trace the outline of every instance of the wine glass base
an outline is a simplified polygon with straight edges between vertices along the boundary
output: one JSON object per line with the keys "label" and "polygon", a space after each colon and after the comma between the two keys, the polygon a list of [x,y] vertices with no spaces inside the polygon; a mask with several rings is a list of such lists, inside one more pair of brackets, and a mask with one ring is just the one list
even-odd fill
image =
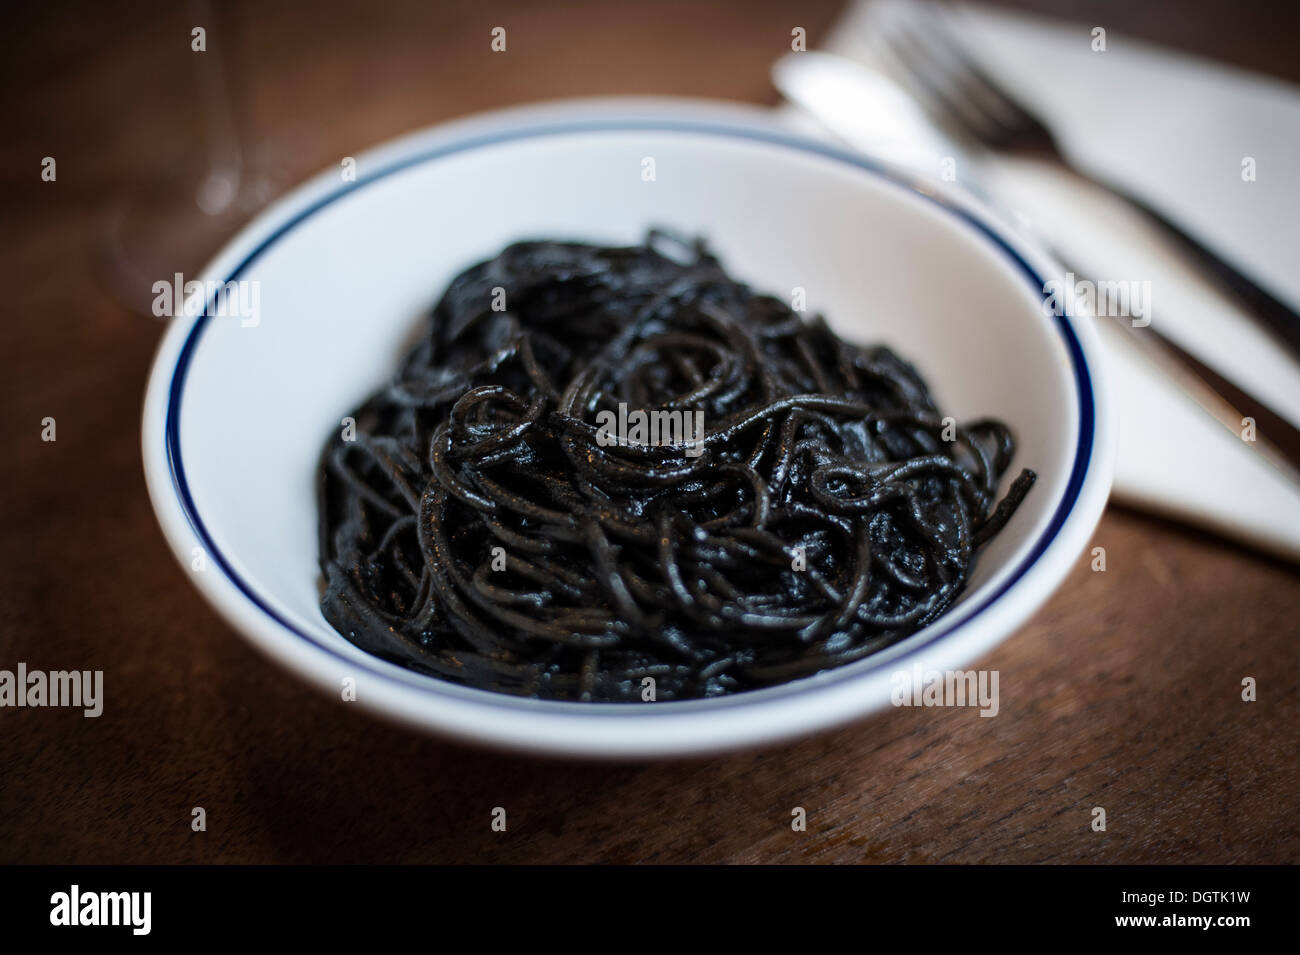
{"label": "wine glass base", "polygon": [[152,183],[149,188],[112,201],[104,211],[96,255],[97,272],[106,289],[123,305],[135,313],[167,319],[167,313],[159,315],[154,303],[160,300],[154,285],[163,281],[170,290],[179,273],[181,283],[197,277],[204,266],[230,237],[281,190],[267,176],[241,176],[216,172],[203,177],[194,174],[194,166],[184,172]]}

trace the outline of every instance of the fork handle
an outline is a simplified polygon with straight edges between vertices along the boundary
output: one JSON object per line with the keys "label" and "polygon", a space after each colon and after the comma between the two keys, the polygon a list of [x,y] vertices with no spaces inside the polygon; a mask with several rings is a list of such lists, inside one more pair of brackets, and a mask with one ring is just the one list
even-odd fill
{"label": "fork handle", "polygon": [[1237,296],[1245,306],[1275,334],[1296,356],[1300,358],[1300,314],[1284,303],[1149,204],[1125,190],[1105,181],[1080,173],[1085,179],[1118,196],[1142,212],[1178,242]]}

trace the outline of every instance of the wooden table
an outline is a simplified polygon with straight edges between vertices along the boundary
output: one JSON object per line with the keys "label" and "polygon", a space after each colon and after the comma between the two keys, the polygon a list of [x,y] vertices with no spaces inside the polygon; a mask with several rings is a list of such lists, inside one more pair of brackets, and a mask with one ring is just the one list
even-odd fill
{"label": "wooden table", "polygon": [[[1108,551],[1108,570],[1094,574],[1085,557],[1042,613],[977,664],[1001,671],[1002,715],[982,720],[973,709],[904,709],[782,748],[699,761],[614,766],[537,760],[464,749],[393,727],[317,694],[255,652],[210,610],[169,555],[145,494],[138,443],[143,384],[162,326],[121,308],[102,292],[91,257],[107,196],[144,188],[187,156],[201,132],[187,50],[191,25],[180,4],[83,5],[17,14],[5,31],[13,82],[3,85],[5,198],[0,218],[7,320],[3,323],[4,530],[0,606],[0,667],[103,669],[107,704],[99,720],[60,709],[0,710],[0,862],[679,861],[714,862],[1278,862],[1297,858],[1300,591],[1295,570],[1195,531],[1119,509],[1108,511],[1094,539]],[[774,103],[766,70],[801,25],[815,46],[837,9],[832,1],[726,3],[538,4],[513,0],[481,13],[411,4],[262,4],[249,15],[245,78],[257,128],[278,130],[282,174],[295,179],[386,138],[448,117],[522,101],[599,92],[689,94]],[[1295,11],[1258,11],[1248,23],[1226,2],[1131,5],[1111,2],[1084,7],[1076,17],[1300,79]],[[490,28],[508,26],[508,54],[489,52]],[[509,831],[491,832],[490,811],[508,806]],[[40,159],[57,157],[57,182],[40,181]],[[1258,679],[1258,703],[1239,698],[1244,676]],[[44,416],[57,419],[57,442],[39,439]],[[794,806],[807,809],[807,832],[790,829]],[[1107,831],[1091,830],[1092,807],[1107,809]],[[194,806],[207,810],[207,832],[191,831]]]}

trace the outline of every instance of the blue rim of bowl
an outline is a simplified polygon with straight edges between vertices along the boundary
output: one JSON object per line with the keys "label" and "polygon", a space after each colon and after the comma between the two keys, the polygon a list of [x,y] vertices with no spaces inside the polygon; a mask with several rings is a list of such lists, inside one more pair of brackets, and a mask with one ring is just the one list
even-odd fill
{"label": "blue rim of bowl", "polygon": [[[760,127],[709,121],[610,118],[534,125],[465,138],[414,153],[340,187],[294,215],[250,251],[220,284],[234,281],[268,249],[300,223],[340,199],[401,171],[452,155],[519,140],[595,132],[649,132],[702,134],[760,142],[831,159],[867,172],[933,204],[969,224],[1011,259],[1041,295],[1047,289],[1043,277],[1006,239],[975,215],[870,159],[824,144]],[[1091,375],[1064,303],[1051,311],[1071,359],[1079,404],[1079,434],[1071,473],[1061,500],[1048,525],[1020,565],[996,589],[958,621],[944,628],[940,617],[926,639],[887,661],[898,668],[928,647],[970,625],[1015,585],[1046,552],[1077,503],[1092,459],[1095,438],[1096,418]],[[214,542],[198,512],[186,478],[180,447],[180,410],[184,384],[194,352],[212,316],[214,300],[209,300],[189,331],[172,372],[165,419],[166,452],[172,485],[189,523],[206,552],[241,593],[279,627],[350,666],[365,666],[376,678],[393,679],[378,664],[414,673],[379,657],[362,661],[346,656],[285,619],[240,576]],[[818,691],[829,684],[860,677],[877,669],[867,657],[857,663],[825,671],[786,684],[713,700],[666,701],[653,709],[659,714],[723,702],[734,705],[764,702],[774,690],[791,694]],[[468,691],[481,702],[508,708],[545,706],[565,710],[648,716],[643,708],[611,704],[532,700],[456,684],[430,677],[417,683],[432,692]]]}

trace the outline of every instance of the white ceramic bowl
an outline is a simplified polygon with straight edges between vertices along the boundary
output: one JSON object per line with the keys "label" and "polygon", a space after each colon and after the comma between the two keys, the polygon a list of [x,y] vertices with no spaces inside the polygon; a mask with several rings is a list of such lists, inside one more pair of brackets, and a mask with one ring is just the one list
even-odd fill
{"label": "white ceramic bowl", "polygon": [[[1110,427],[1097,372],[1098,347],[1089,321],[1045,313],[1041,288],[1056,269],[960,193],[910,185],[860,158],[782,132],[756,110],[680,101],[599,100],[511,110],[435,128],[356,157],[355,182],[331,169],[275,204],[219,253],[200,280],[258,282],[258,318],[178,317],[172,321],[152,369],[143,419],[143,450],[150,493],[166,537],[201,592],[236,629],[289,669],[340,699],[344,679],[356,680],[356,704],[427,730],[471,741],[525,750],[605,757],[668,756],[740,747],[808,733],[889,705],[892,674],[904,668],[949,669],[973,662],[1021,624],[1059,585],[1089,539],[1108,494],[1111,466]],[[342,418],[394,371],[424,313],[458,271],[521,237],[570,237],[611,243],[637,241],[652,223],[707,237],[731,273],[784,298],[797,285],[844,337],[886,343],[918,365],[945,411],[961,419],[992,414],[1012,425],[1020,446],[1011,471],[1032,466],[1040,479],[1009,525],[983,554],[962,601],[936,623],[874,657],[794,683],[716,700],[618,705],[525,700],[445,683],[369,656],[334,631],[319,612],[315,471],[321,447]]]}

